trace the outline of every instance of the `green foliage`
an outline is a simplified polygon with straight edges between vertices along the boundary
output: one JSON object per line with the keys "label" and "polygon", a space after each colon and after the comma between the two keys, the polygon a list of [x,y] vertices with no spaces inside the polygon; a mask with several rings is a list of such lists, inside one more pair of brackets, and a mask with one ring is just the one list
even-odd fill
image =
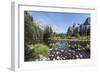
{"label": "green foliage", "polygon": [[58,36],[56,37],[60,37],[62,39],[66,39],[66,33],[60,33],[56,35]]}
{"label": "green foliage", "polygon": [[32,60],[33,55],[32,54],[32,50],[26,45],[25,44],[24,55],[24,61],[27,61]]}
{"label": "green foliage", "polygon": [[36,24],[32,17],[32,15],[31,17],[27,11],[25,11],[24,14],[24,34],[25,38],[23,39],[25,40],[24,43],[25,50],[24,48],[25,52],[24,54],[25,60],[25,61],[30,60],[28,59],[32,58],[31,52],[31,48],[27,46],[32,45],[34,45],[36,43],[41,42],[39,43],[43,42],[43,32]]}
{"label": "green foliage", "polygon": [[59,37],[51,37],[48,39],[53,40],[58,40],[62,38],[58,36]]}
{"label": "green foliage", "polygon": [[44,31],[43,38],[45,44],[49,45],[50,41],[49,43],[50,39],[48,39],[52,36],[53,32],[52,28],[49,26],[47,26]]}
{"label": "green foliage", "polygon": [[36,55],[34,56],[39,57],[39,55],[43,55],[43,56],[47,57],[49,53],[49,47],[43,44],[37,43],[39,44],[35,44],[32,50],[33,55]]}
{"label": "green foliage", "polygon": [[25,28],[24,26],[25,30],[25,33],[24,31],[25,35],[25,43],[30,44],[34,44],[40,42],[44,41],[43,40],[42,37],[43,39],[43,32],[36,24],[32,17],[33,16],[30,16],[27,12],[26,10],[24,14],[25,18],[24,16],[24,20]]}

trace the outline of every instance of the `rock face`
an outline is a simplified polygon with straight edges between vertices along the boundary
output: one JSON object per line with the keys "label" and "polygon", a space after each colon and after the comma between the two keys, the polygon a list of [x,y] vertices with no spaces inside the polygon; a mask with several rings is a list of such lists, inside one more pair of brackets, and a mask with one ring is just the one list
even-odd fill
{"label": "rock face", "polygon": [[67,34],[71,36],[76,36],[76,34],[83,35],[90,35],[90,17],[88,17],[83,24],[73,24],[73,26],[70,26],[68,29]]}
{"label": "rock face", "polygon": [[90,25],[90,17],[88,17],[84,23],[84,25]]}

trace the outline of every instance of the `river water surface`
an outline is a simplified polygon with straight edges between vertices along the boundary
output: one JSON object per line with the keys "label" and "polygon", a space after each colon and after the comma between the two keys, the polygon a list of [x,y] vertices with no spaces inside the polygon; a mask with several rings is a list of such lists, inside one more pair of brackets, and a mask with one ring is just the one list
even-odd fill
{"label": "river water surface", "polygon": [[82,50],[80,50],[69,48],[69,43],[68,45],[67,41],[58,41],[60,42],[56,42],[51,51],[49,56],[50,60],[61,60],[74,59],[81,59],[90,58],[90,55],[88,54],[86,54],[88,53]]}

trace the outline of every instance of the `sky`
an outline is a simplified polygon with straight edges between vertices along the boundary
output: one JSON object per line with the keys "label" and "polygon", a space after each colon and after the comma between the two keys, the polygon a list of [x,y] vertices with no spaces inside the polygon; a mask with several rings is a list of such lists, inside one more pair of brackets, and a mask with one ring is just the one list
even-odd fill
{"label": "sky", "polygon": [[44,27],[48,25],[52,27],[53,31],[57,33],[66,33],[69,26],[71,26],[75,23],[78,24],[76,23],[81,24],[83,24],[88,16],[89,18],[90,16],[90,14],[80,13],[66,13],[62,12],[64,13],[58,12],[40,12],[32,11],[28,11],[28,13],[34,18],[32,19],[36,21],[36,24],[37,22],[40,26],[44,26]]}

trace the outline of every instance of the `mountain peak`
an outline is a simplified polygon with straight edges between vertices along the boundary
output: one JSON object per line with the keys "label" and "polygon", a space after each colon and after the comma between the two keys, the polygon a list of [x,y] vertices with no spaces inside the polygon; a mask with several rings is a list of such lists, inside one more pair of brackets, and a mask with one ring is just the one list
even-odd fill
{"label": "mountain peak", "polygon": [[88,17],[84,23],[84,25],[90,25],[90,17]]}

